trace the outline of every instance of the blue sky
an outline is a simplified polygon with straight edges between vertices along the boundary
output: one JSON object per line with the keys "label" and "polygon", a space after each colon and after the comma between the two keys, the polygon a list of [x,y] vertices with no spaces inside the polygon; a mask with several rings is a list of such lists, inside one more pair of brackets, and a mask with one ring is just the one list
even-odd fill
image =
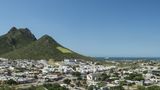
{"label": "blue sky", "polygon": [[51,36],[55,39],[61,44],[73,50],[85,55],[94,56],[130,56],[134,57],[139,56],[160,57],[160,0],[0,0],[0,35],[5,34],[12,26],[21,27],[26,27],[30,29],[34,33],[36,37],[40,38],[42,35],[47,34]]}

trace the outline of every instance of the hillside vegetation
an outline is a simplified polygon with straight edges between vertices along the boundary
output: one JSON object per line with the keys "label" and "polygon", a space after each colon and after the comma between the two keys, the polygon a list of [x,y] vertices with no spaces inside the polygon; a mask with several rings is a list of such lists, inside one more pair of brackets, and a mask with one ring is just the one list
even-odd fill
{"label": "hillside vegetation", "polygon": [[71,59],[78,59],[91,60],[92,58],[84,56],[73,51],[67,48],[66,48],[55,41],[51,36],[47,35],[42,36],[41,38],[37,40],[33,34],[31,33],[29,29],[16,29],[14,26],[7,34],[0,37],[0,49],[1,49],[0,53],[0,57],[12,59],[32,59],[37,60],[44,59],[48,60],[51,59],[58,60],[62,60],[66,58]]}

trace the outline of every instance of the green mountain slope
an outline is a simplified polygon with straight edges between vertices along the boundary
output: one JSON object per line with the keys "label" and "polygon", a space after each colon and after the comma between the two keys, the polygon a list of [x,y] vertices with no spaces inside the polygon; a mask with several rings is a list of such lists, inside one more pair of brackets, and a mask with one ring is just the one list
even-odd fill
{"label": "green mountain slope", "polygon": [[74,52],[64,47],[58,43],[51,37],[47,35],[45,35],[38,40],[22,48],[18,49],[15,50],[6,54],[0,56],[2,57],[12,59],[32,59],[36,60],[43,59],[47,59],[62,60],[66,58],[69,59],[80,59],[89,60],[92,58],[84,56]]}
{"label": "green mountain slope", "polygon": [[4,54],[9,52],[23,47],[35,41],[36,41],[36,40],[35,36],[31,33],[29,29],[26,28],[22,29],[18,29],[14,27],[10,29],[10,31],[6,34],[2,36],[0,36],[0,55]]}

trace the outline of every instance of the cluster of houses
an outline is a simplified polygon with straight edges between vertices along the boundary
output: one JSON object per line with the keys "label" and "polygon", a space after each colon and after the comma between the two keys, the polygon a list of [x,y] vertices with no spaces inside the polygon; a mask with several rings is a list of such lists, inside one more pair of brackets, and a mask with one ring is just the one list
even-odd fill
{"label": "cluster of houses", "polygon": [[[47,60],[10,60],[2,58],[0,58],[0,83],[3,84],[8,80],[13,80],[20,84],[30,83],[34,83],[38,82],[39,83],[52,82],[56,82],[64,84],[63,82],[59,82],[61,81],[65,78],[72,79],[72,73],[75,72],[79,72],[83,78],[85,78],[87,85],[89,86],[93,85],[98,87],[97,84],[103,82],[99,80],[101,74],[104,73],[109,76],[103,83],[105,83],[105,85],[101,86],[102,90],[106,90],[103,88],[108,88],[118,86],[120,85],[122,81],[125,82],[124,87],[130,85],[128,84],[141,85],[159,85],[160,87],[160,69],[158,64],[157,63],[151,64],[147,62],[139,63],[139,67],[132,69],[134,68],[126,67],[118,67],[117,64],[109,66],[107,65],[102,65],[96,64],[92,62],[81,62],[80,60],[72,59],[63,59],[65,60],[56,65],[50,65]],[[135,74],[133,73],[140,74],[141,74],[143,78],[142,80],[132,79],[130,80],[125,77],[129,77],[130,74]]]}
{"label": "cluster of houses", "polygon": [[44,82],[49,79],[50,80],[61,78],[60,74],[54,74],[50,73],[55,71],[55,67],[54,69],[50,64],[49,66],[46,60],[36,60],[38,61],[32,60],[10,60],[2,58],[0,58],[0,82],[1,84],[6,83],[4,82],[11,79],[13,80],[20,84],[29,83],[33,83],[38,81],[43,82]]}

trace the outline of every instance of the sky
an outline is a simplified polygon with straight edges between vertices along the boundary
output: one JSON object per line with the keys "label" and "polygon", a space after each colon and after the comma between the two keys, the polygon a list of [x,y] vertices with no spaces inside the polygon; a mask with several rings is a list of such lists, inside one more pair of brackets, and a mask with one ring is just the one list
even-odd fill
{"label": "sky", "polygon": [[160,57],[160,0],[0,0],[0,36],[8,32],[10,28],[14,26],[18,28],[29,28],[33,34],[34,33],[37,38],[39,38],[45,34],[47,34],[51,36],[57,41],[64,46],[84,55],[90,56],[109,57],[120,57],[124,56],[129,57]]}

